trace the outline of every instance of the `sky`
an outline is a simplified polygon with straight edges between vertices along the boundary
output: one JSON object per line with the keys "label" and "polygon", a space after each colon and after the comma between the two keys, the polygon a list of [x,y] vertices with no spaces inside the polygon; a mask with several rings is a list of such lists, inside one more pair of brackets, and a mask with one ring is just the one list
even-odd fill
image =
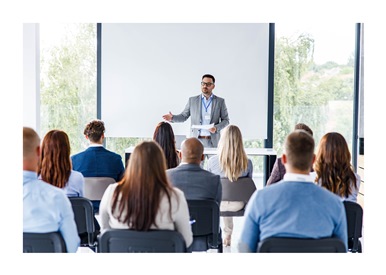
{"label": "sky", "polygon": [[283,24],[275,24],[275,34],[278,36],[284,36],[289,37],[303,33],[307,33],[311,34],[315,41],[314,58],[315,63],[319,64],[319,65],[329,61],[333,61],[339,64],[346,64],[350,56],[354,53],[355,47],[355,26],[357,22],[339,22],[325,22],[310,24],[306,22],[290,22]]}
{"label": "sky", "polygon": [[[21,240],[17,238],[8,238],[2,241],[2,256],[15,259],[18,261],[4,261],[0,269],[18,271],[27,271],[33,275],[33,267],[40,266],[39,274],[64,273],[70,268],[76,267],[78,272],[89,272],[87,261],[98,266],[92,274],[120,272],[136,266],[154,274],[180,274],[181,270],[176,269],[176,261],[183,264],[182,271],[194,270],[203,274],[227,272],[229,275],[239,273],[241,265],[250,272],[268,272],[272,274],[294,273],[301,274],[321,274],[333,271],[329,274],[343,274],[352,269],[361,274],[368,273],[370,268],[385,270],[385,264],[381,259],[385,242],[384,233],[385,224],[379,220],[385,209],[379,202],[383,202],[386,184],[383,178],[384,164],[380,158],[385,152],[384,136],[385,100],[384,68],[385,60],[385,23],[382,18],[384,9],[379,6],[384,1],[338,1],[334,0],[316,1],[299,0],[295,1],[276,0],[264,1],[243,0],[235,1],[226,0],[220,1],[202,0],[188,1],[166,0],[161,1],[153,0],[131,1],[116,0],[52,1],[43,0],[35,1],[0,1],[0,73],[2,98],[0,112],[2,123],[1,143],[5,149],[1,152],[0,165],[3,177],[3,197],[0,204],[2,210],[3,230],[15,235],[22,232],[22,211],[14,203],[15,198],[21,199],[21,164],[22,88],[22,24],[34,22],[138,22],[249,22],[301,23],[307,25],[335,22],[350,23],[365,22],[365,120],[366,158],[365,221],[366,251],[361,255],[284,255],[258,255],[226,254],[194,255],[150,256],[144,258],[139,255],[122,256],[112,255],[95,255],[91,254],[62,256],[48,255],[20,255]],[[337,51],[335,45],[331,45],[331,52]]]}

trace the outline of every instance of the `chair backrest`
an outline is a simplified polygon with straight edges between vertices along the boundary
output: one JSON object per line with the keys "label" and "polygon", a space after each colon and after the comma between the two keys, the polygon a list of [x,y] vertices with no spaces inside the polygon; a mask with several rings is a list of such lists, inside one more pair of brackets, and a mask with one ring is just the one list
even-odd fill
{"label": "chair backrest", "polygon": [[343,201],[345,209],[347,222],[348,238],[348,247],[351,252],[361,252],[361,245],[359,240],[362,236],[363,211],[362,207],[357,203],[350,201]]}
{"label": "chair backrest", "polygon": [[346,248],[344,242],[338,238],[331,238],[311,239],[291,238],[271,237],[263,240],[259,242],[258,247],[258,252],[273,253],[347,253]]}
{"label": "chair backrest", "polygon": [[60,232],[38,233],[27,233],[23,232],[23,253],[62,253],[67,252],[65,243],[63,238]]}
{"label": "chair backrest", "polygon": [[134,253],[139,252],[156,253],[187,252],[185,241],[182,236],[178,231],[166,230],[134,231],[136,230],[122,229],[107,229],[98,237],[98,252],[103,253],[109,252],[118,253]]}
{"label": "chair backrest", "polygon": [[[246,177],[241,177],[236,182],[232,182],[227,178],[221,178],[222,190],[222,201],[243,201],[246,205],[252,195],[256,190],[256,186],[252,178]],[[220,216],[244,216],[245,207],[239,211],[234,212],[228,211],[221,211]]]}
{"label": "chair backrest", "polygon": [[187,138],[186,135],[175,135],[175,143],[176,149],[180,150],[181,149],[181,145],[183,141]]}
{"label": "chair backrest", "polygon": [[[81,238],[85,234],[87,234],[87,240],[88,240],[86,245],[91,246],[95,246],[95,230],[96,232],[94,221],[94,213],[93,206],[90,200],[86,198],[82,197],[69,197],[72,207],[74,214],[75,220],[77,227],[78,233]],[[81,242],[82,245],[85,245],[85,243]]]}
{"label": "chair backrest", "polygon": [[90,200],[94,200],[99,201],[101,200],[106,189],[111,183],[116,183],[115,179],[108,177],[85,177],[84,180],[85,180],[84,187],[84,197],[89,199]]}
{"label": "chair backrest", "polygon": [[192,247],[199,247],[196,243],[202,239],[205,239],[205,250],[212,249],[221,249],[218,244],[222,244],[221,240],[220,229],[220,213],[219,206],[217,202],[213,200],[187,200],[190,215],[190,219],[192,223],[193,241]]}

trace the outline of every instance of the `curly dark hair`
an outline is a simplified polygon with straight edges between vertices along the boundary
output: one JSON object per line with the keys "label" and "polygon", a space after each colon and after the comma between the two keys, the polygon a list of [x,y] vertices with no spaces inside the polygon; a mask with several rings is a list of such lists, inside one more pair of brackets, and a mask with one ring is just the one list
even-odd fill
{"label": "curly dark hair", "polygon": [[104,134],[105,130],[104,122],[100,120],[93,120],[87,124],[84,130],[84,135],[86,135],[89,139],[90,141],[94,142],[98,142],[101,138],[102,134]]}

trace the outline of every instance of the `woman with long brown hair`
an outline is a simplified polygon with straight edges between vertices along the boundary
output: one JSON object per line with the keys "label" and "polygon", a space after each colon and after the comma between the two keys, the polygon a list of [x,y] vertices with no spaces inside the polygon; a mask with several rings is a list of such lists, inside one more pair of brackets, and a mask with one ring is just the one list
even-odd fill
{"label": "woman with long brown hair", "polygon": [[314,164],[314,168],[316,176],[315,182],[321,186],[340,196],[344,200],[348,200],[356,202],[360,184],[360,179],[359,175],[355,173],[351,164],[351,155],[345,138],[340,134],[336,132],[331,132],[326,134],[322,137],[318,146],[318,151],[316,155],[316,160]]}
{"label": "woman with long brown hair", "polygon": [[157,142],[163,150],[166,159],[167,165],[167,169],[174,168],[178,166],[180,162],[180,161],[176,147],[175,137],[172,126],[167,122],[161,122],[157,124],[157,125],[153,135],[153,140]]}
{"label": "woman with long brown hair", "polygon": [[189,217],[188,205],[183,192],[176,188],[172,187],[166,176],[166,161],[161,147],[154,141],[144,141],[136,146],[130,157],[124,176],[122,180],[109,186],[106,190],[101,201],[99,214],[100,218],[102,231],[110,228],[123,229],[125,228],[140,231],[146,231],[152,229],[162,229],[175,230],[181,233],[185,240],[187,247],[191,245],[193,239]]}
{"label": "woman with long brown hair", "polygon": [[50,130],[45,136],[41,145],[41,153],[37,172],[40,179],[64,190],[68,197],[83,197],[84,189],[84,176],[79,172],[72,170],[72,165],[70,155],[71,148],[68,136],[64,131],[58,130]]}

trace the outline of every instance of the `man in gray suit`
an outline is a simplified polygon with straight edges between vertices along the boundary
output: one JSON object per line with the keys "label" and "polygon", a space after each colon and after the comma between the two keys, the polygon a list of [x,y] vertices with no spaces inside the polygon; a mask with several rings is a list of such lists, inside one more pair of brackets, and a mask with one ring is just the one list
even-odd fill
{"label": "man in gray suit", "polygon": [[182,143],[180,152],[179,153],[181,161],[180,165],[174,168],[169,169],[166,171],[169,179],[174,186],[180,189],[184,192],[186,199],[191,200],[205,199],[214,200],[220,205],[222,197],[222,187],[219,174],[218,176],[200,167],[200,163],[204,158],[203,152],[204,148],[201,142],[196,138],[192,137],[187,139]]}
{"label": "man in gray suit", "polygon": [[191,136],[198,138],[205,147],[217,147],[220,136],[220,131],[229,124],[229,120],[227,108],[224,99],[213,94],[212,92],[215,87],[215,79],[211,74],[206,74],[202,77],[201,88],[202,94],[194,97],[190,97],[183,111],[179,115],[174,115],[170,112],[162,117],[169,122],[185,122],[191,115],[191,125],[209,125],[213,123],[215,125],[209,129],[199,129],[195,128],[191,129]]}

